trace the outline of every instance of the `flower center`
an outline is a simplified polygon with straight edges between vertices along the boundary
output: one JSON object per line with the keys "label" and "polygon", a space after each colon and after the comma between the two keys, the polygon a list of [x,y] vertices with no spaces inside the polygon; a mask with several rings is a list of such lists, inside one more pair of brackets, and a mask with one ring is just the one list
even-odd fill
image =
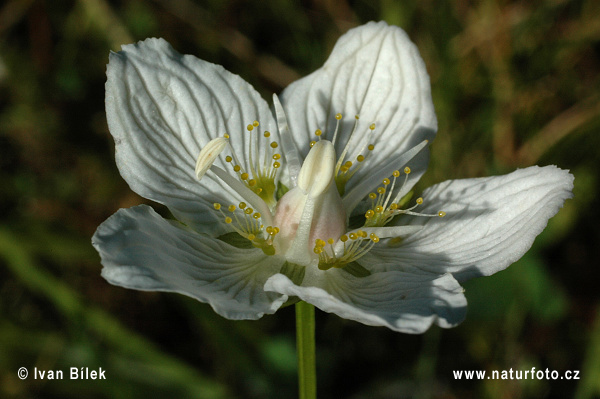
{"label": "flower center", "polygon": [[[318,267],[322,270],[327,270],[331,268],[345,268],[353,274],[360,276],[369,275],[368,271],[354,262],[370,251],[372,247],[380,241],[380,237],[376,231],[388,224],[396,215],[406,214],[429,217],[434,216],[445,217],[445,212],[441,211],[434,215],[412,212],[416,207],[423,204],[423,198],[418,198],[415,205],[406,209],[401,209],[410,199],[411,193],[401,197],[402,188],[406,183],[411,172],[410,167],[406,166],[404,170],[405,177],[393,200],[392,198],[400,172],[397,170],[392,173],[392,180],[387,177],[382,180],[383,185],[377,188],[376,193],[372,192],[367,196],[371,201],[371,208],[364,213],[365,220],[362,228],[342,235],[323,235],[315,238],[313,251],[319,258]],[[366,133],[358,134],[359,116],[356,114],[354,126],[337,163],[334,174],[337,189],[340,195],[344,196],[346,184],[373,152],[375,145],[367,139],[375,130],[375,123],[370,124]],[[338,113],[335,117],[337,121],[333,139],[333,144],[338,136],[342,115]],[[315,133],[319,141],[310,142],[311,147],[322,140],[323,132],[318,128]],[[361,140],[357,145],[354,140]],[[355,148],[350,155],[350,148]],[[354,163],[348,159],[355,159]]]}
{"label": "flower center", "polygon": [[335,150],[332,143],[325,139],[314,144],[303,163],[297,180],[298,184],[284,195],[278,202],[274,218],[274,222],[281,228],[281,248],[290,262],[298,263],[310,263],[311,256],[306,257],[310,245],[317,237],[326,236],[332,236],[339,237],[346,230],[346,214],[340,196],[334,183],[334,174],[336,158]]}
{"label": "flower center", "polygon": [[[365,205],[371,204],[365,213],[362,227],[348,231],[348,213],[354,208],[370,185],[368,180],[359,182],[346,194],[346,185],[373,153],[375,146],[371,139],[376,127],[372,122],[364,133],[359,130],[359,117],[355,116],[355,124],[338,159],[334,145],[340,134],[341,114],[336,114],[337,121],[332,140],[326,140],[320,128],[314,132],[318,139],[310,142],[310,151],[300,166],[296,155],[285,153],[289,158],[288,170],[293,187],[289,191],[277,189],[277,175],[283,161],[280,153],[276,152],[279,143],[270,140],[270,132],[257,133],[259,122],[255,121],[245,128],[252,136],[248,142],[247,171],[229,143],[229,135],[212,140],[201,150],[196,167],[196,175],[200,180],[209,169],[242,197],[247,202],[231,203],[225,208],[218,202],[214,206],[234,232],[268,255],[283,255],[290,264],[307,266],[312,264],[323,270],[342,268],[359,277],[369,275],[368,271],[356,262],[384,238],[398,240],[400,236],[419,230],[417,226],[387,226],[396,216],[404,214],[431,217],[444,217],[443,210],[434,215],[418,213],[413,210],[424,203],[419,197],[413,206],[405,208],[412,194],[403,194],[411,169],[406,165],[403,170],[404,179],[400,171],[385,167],[373,171],[372,175],[381,177],[391,173],[374,192],[368,193]],[[224,161],[232,167],[233,175],[212,163],[226,147],[230,150]],[[428,144],[424,141],[406,152],[400,159],[405,165]],[[278,114],[278,125],[287,127],[287,122],[277,101],[275,107]],[[281,131],[283,144],[291,139],[285,136],[290,131]]]}

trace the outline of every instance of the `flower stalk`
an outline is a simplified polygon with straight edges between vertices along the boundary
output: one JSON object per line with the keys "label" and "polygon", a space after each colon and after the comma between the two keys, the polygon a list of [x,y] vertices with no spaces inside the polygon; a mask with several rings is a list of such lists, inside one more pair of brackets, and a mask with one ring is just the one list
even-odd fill
{"label": "flower stalk", "polygon": [[316,399],[316,367],[315,344],[315,310],[314,305],[301,301],[295,304],[296,320],[296,334],[297,346],[298,368],[299,394],[299,399]]}

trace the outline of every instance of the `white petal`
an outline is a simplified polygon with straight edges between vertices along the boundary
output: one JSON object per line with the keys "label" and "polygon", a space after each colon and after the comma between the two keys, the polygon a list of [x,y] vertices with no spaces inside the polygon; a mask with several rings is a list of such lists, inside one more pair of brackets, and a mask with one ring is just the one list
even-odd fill
{"label": "white petal", "polygon": [[92,239],[93,245],[101,255],[103,267],[102,276],[112,284],[137,290],[177,292],[210,304],[217,313],[229,319],[256,319],[275,312],[287,298],[281,295],[265,292],[263,288],[265,281],[280,270],[282,262],[279,258],[266,256],[259,249],[240,249],[205,235],[186,230],[179,224],[165,220],[147,206],[143,205],[132,208],[121,209],[99,226]]}
{"label": "white petal", "polygon": [[[251,86],[238,76],[228,72],[221,67],[190,56],[181,56],[163,39],[148,39],[134,45],[126,45],[119,53],[111,53],[107,70],[106,97],[106,109],[109,128],[115,140],[117,165],[123,177],[134,191],[145,197],[167,205],[178,219],[205,232],[220,230],[221,224],[216,222],[212,202],[239,202],[239,196],[230,190],[215,176],[206,176],[198,183],[195,174],[195,164],[201,149],[213,139],[229,133],[230,142],[243,166],[248,168],[248,149],[250,137],[244,126],[257,120],[261,123],[261,129],[270,130],[274,138],[278,136],[275,122],[267,104]],[[218,157],[214,164],[230,171],[231,166]]]}
{"label": "white petal", "polygon": [[422,333],[434,323],[445,328],[454,326],[464,319],[467,305],[462,288],[449,273],[441,276],[424,273],[383,272],[360,278],[355,277],[341,270],[330,269],[321,287],[303,287],[294,285],[288,278],[281,274],[274,275],[266,283],[265,290],[278,292],[290,296],[296,296],[326,312],[334,313],[341,317],[374,326],[384,326],[396,331],[407,333]]}
{"label": "white petal", "polygon": [[[366,136],[370,123],[377,123],[373,134],[375,150],[349,183],[362,180],[370,169],[379,169],[385,164],[393,163],[396,158],[425,139],[432,139],[438,127],[431,98],[429,78],[424,64],[417,49],[402,29],[380,22],[367,24],[349,31],[340,38],[324,66],[310,75],[292,84],[283,91],[281,98],[299,151],[304,155],[308,153],[310,141],[314,139],[314,131],[318,128],[324,131],[327,139],[332,139],[336,124],[335,114],[340,112],[343,116],[341,136],[336,141],[337,154],[341,154],[353,125],[355,115],[360,115],[359,133]],[[408,184],[413,184],[426,168],[428,157],[427,150],[415,158],[410,166],[414,171]],[[365,140],[353,140],[356,144]]]}
{"label": "white petal", "polygon": [[447,212],[444,218],[430,218],[414,216],[404,216],[398,219],[398,223],[404,224],[423,225],[423,229],[405,238],[398,247],[376,246],[363,260],[378,270],[406,270],[414,267],[434,273],[451,272],[460,281],[479,276],[492,274],[504,269],[517,260],[530,248],[535,238],[545,227],[549,219],[558,212],[565,200],[572,197],[573,176],[566,171],[553,166],[541,167],[534,166],[502,176],[448,181],[432,187],[423,193],[424,205],[414,210],[434,214],[441,210]]}
{"label": "white petal", "polygon": [[281,145],[285,161],[289,182],[289,187],[290,189],[296,186],[298,175],[300,171],[302,163],[288,124],[287,117],[283,108],[277,95],[273,93],[273,102],[281,139]]}

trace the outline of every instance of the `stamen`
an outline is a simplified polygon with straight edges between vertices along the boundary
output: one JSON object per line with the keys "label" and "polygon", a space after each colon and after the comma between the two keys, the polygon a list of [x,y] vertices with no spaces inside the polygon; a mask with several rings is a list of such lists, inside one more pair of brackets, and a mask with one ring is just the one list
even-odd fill
{"label": "stamen", "polygon": [[319,138],[317,139],[321,140],[322,131],[319,129],[318,128],[315,132],[315,135]]}
{"label": "stamen", "polygon": [[[352,262],[356,261],[370,251],[373,246],[380,241],[379,236],[373,232],[369,234],[363,230],[358,230],[343,235],[339,238],[338,245],[333,246],[337,242],[332,238],[328,238],[326,243],[323,239],[316,239],[313,252],[319,256],[319,261],[318,268],[322,270],[327,270],[333,268],[343,268]],[[338,247],[340,254],[336,254],[336,247]]]}
{"label": "stamen", "polygon": [[[406,209],[401,208],[404,202],[400,195],[402,188],[407,183],[408,175],[412,172],[408,166],[404,168],[405,178],[402,185],[398,191],[398,195],[391,201],[397,179],[401,173],[397,170],[392,173],[393,180],[391,182],[389,178],[384,178],[382,182],[384,187],[377,187],[377,193],[370,193],[368,196],[371,201],[371,208],[364,213],[365,220],[364,227],[381,227],[387,224],[396,216],[402,214],[406,214],[418,216],[433,217],[435,216],[444,217],[446,212],[440,211],[436,214],[427,214],[412,212],[415,208],[423,204],[424,200],[421,196],[415,200],[415,205]],[[389,189],[385,188],[390,185]]]}
{"label": "stamen", "polygon": [[[281,154],[275,152],[279,145],[276,141],[270,141],[271,132],[265,131],[262,136],[266,142],[259,143],[260,139],[259,135],[256,131],[261,124],[256,120],[246,126],[247,133],[253,136],[248,140],[249,144],[248,163],[249,171],[244,170],[244,163],[240,162],[232,146],[229,144],[230,154],[225,157],[225,161],[230,164],[233,171],[241,182],[253,192],[259,196],[269,207],[273,207],[276,203],[275,194],[275,180],[277,175],[277,171],[280,167]],[[198,159],[196,169],[196,173],[200,179],[212,165],[217,156],[222,152],[229,142],[229,134],[224,137],[213,140],[206,146],[202,150]],[[260,149],[261,144],[263,147],[262,155]]]}
{"label": "stamen", "polygon": [[279,228],[272,226],[265,227],[262,223],[262,215],[258,212],[256,212],[244,202],[240,202],[237,207],[231,203],[227,208],[229,214],[225,214],[222,205],[218,202],[213,204],[214,209],[220,213],[224,218],[225,223],[229,225],[236,233],[252,242],[253,246],[262,250],[266,255],[273,255],[277,252],[274,247],[274,238],[279,232]]}
{"label": "stamen", "polygon": [[[350,192],[347,193],[342,199],[345,209],[354,209],[360,201],[362,201],[369,192],[372,187],[372,179],[364,179],[357,183]],[[398,158],[397,163],[405,165],[413,158],[429,143],[426,139],[419,144],[405,152]],[[373,171],[372,178],[381,179],[390,176],[394,170],[394,164],[383,164]],[[370,143],[369,148],[374,150],[374,145]]]}
{"label": "stamen", "polygon": [[[361,163],[365,161],[374,148],[374,144],[363,144],[358,151],[351,155],[348,154],[353,142],[359,140],[365,143],[364,137],[358,137],[356,132],[357,132],[359,124],[359,116],[356,114],[354,126],[338,159],[335,171],[335,180],[338,191],[342,196],[345,192],[345,185],[350,179],[361,167]],[[332,143],[335,144],[340,128],[340,122],[343,116],[339,113],[335,115],[336,121],[336,127]],[[374,131],[375,127],[375,123],[371,123],[367,132],[370,133]],[[348,159],[355,159],[357,163],[354,163]],[[364,156],[363,152],[365,152],[365,148],[368,150]]]}

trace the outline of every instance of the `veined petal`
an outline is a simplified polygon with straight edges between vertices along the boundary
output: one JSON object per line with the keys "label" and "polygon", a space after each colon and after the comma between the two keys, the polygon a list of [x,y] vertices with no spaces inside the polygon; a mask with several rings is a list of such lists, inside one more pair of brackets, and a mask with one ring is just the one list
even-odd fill
{"label": "veined petal", "polygon": [[434,323],[445,328],[455,326],[465,318],[467,304],[462,288],[451,274],[437,275],[426,273],[383,272],[360,278],[355,277],[341,270],[330,269],[326,278],[322,279],[320,286],[305,287],[296,285],[282,274],[276,274],[265,283],[265,290],[277,292],[289,296],[296,296],[326,312],[334,313],[341,317],[374,326],[384,326],[396,331],[407,333],[422,333]]}
{"label": "veined petal", "polygon": [[[327,133],[326,139],[331,140],[336,124],[335,114],[340,112],[344,117],[336,145],[337,154],[341,154],[352,128],[355,114],[359,116],[365,132],[371,123],[376,123],[376,128],[369,138],[376,145],[373,154],[365,160],[363,167],[355,174],[351,181],[362,181],[367,175],[369,170],[377,170],[395,160],[399,156],[425,139],[432,139],[438,127],[431,98],[429,78],[423,61],[414,45],[403,30],[382,22],[373,22],[349,31],[339,39],[325,65],[310,75],[293,83],[282,93],[281,100],[288,118],[299,151],[306,156],[309,150],[308,144],[313,138],[313,132],[318,128]],[[414,172],[408,184],[412,185],[425,169],[428,161],[428,151],[424,150],[410,165]],[[353,148],[348,153],[353,154],[364,141],[353,140]]]}
{"label": "veined petal", "polygon": [[[224,202],[223,197],[237,202],[242,199],[214,175],[206,176],[199,183],[195,175],[195,164],[201,149],[213,139],[228,133],[231,137],[230,144],[237,153],[239,160],[245,168],[249,168],[248,150],[251,137],[244,127],[256,120],[260,121],[261,127],[277,136],[277,128],[268,105],[250,85],[238,76],[230,73],[221,67],[198,59],[192,56],[179,54],[163,39],[148,39],[133,45],[126,45],[119,53],[111,53],[107,70],[106,97],[106,109],[109,128],[115,140],[117,165],[121,174],[133,190],[144,197],[167,205],[178,219],[207,233],[223,232],[220,218],[214,218],[213,202]],[[220,158],[216,158],[214,164],[223,168],[230,167]]]}
{"label": "veined petal", "polygon": [[283,262],[280,257],[266,256],[260,249],[240,249],[205,235],[186,230],[178,224],[164,219],[147,206],[140,206],[120,210],[99,226],[91,242],[102,257],[102,276],[113,285],[140,290],[177,292],[210,304],[217,313],[229,319],[257,319],[266,314],[273,314],[288,298],[283,295],[265,292],[263,288],[265,281],[280,270]]}
{"label": "veined petal", "polygon": [[460,281],[479,276],[492,274],[504,269],[519,259],[531,246],[535,238],[545,227],[549,219],[558,212],[565,200],[572,197],[573,175],[554,166],[541,167],[533,166],[502,176],[447,181],[432,187],[423,193],[424,205],[418,212],[434,214],[441,210],[447,212],[444,218],[427,218],[415,216],[401,216],[396,223],[424,226],[421,230],[407,237],[397,245],[377,245],[362,260],[376,270],[404,270],[415,268],[434,273],[450,272]]}
{"label": "veined petal", "polygon": [[302,163],[291,133],[285,112],[277,95],[273,93],[273,102],[280,134],[282,148],[286,163],[286,169],[289,177],[289,188],[292,188],[296,186],[298,177]]}

